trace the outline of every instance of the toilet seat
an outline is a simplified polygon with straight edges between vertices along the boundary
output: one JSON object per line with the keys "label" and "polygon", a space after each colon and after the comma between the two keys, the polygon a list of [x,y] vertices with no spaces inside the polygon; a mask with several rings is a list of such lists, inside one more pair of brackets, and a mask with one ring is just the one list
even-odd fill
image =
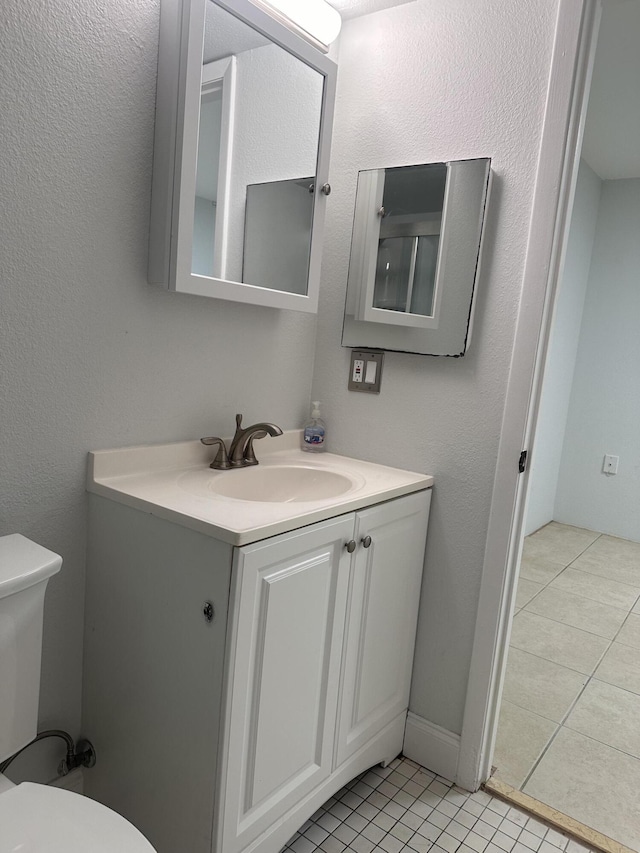
{"label": "toilet seat", "polygon": [[55,787],[25,782],[18,785],[0,794],[0,853],[83,853],[155,853],[154,848],[135,827],[118,814],[89,798]]}

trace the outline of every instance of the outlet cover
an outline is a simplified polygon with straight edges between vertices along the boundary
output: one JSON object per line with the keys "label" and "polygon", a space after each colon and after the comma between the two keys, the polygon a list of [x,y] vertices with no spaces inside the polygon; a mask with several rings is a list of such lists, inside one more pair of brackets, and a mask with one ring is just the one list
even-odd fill
{"label": "outlet cover", "polygon": [[352,350],[351,354],[348,390],[372,393],[379,393],[380,391],[384,352],[375,350],[364,350]]}

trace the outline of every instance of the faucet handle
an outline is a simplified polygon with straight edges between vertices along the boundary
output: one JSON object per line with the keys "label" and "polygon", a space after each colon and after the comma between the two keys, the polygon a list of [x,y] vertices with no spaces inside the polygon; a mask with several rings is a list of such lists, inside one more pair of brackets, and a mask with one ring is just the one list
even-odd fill
{"label": "faucet handle", "polygon": [[224,440],[218,437],[206,437],[200,439],[202,444],[208,446],[218,446],[219,448],[217,453],[209,467],[214,469],[223,470],[231,468],[231,466]]}

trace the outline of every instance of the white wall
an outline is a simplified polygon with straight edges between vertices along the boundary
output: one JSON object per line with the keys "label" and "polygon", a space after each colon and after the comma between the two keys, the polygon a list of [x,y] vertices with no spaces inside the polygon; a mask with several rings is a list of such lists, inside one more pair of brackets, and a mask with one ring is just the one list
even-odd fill
{"label": "white wall", "polygon": [[[558,485],[555,516],[558,521],[574,524],[640,542],[640,336],[638,329],[640,314],[640,179],[603,181],[594,248]],[[612,477],[601,473],[604,453],[620,455],[619,473]]]}
{"label": "white wall", "polygon": [[554,519],[555,500],[570,399],[591,261],[602,181],[583,159],[579,168],[563,273],[559,284],[552,325],[530,473],[525,536],[533,532]]}
{"label": "white wall", "polygon": [[[457,734],[461,729],[499,437],[524,264],[557,5],[546,0],[483,0],[479,2],[423,0],[346,23],[341,36],[337,107],[322,282],[313,398],[323,400],[330,449],[436,475],[431,514],[411,703],[414,713]],[[340,346],[357,170],[484,156],[492,156],[495,179],[488,215],[485,258],[479,288],[474,338],[468,355],[458,360],[387,352],[380,396],[347,392],[349,351]]]}
{"label": "white wall", "polygon": [[[146,270],[158,34],[159,0],[84,0],[53,0],[45,4],[3,0],[0,33],[0,113],[2,120],[0,176],[0,533],[21,532],[64,556],[63,572],[50,582],[46,604],[40,725],[79,732],[85,548],[85,459],[89,449],[230,433],[236,411],[243,411],[247,422],[269,419],[288,429],[299,426],[307,416],[314,344],[315,317],[169,293],[146,284]],[[43,777],[53,776],[53,765],[41,768]]]}

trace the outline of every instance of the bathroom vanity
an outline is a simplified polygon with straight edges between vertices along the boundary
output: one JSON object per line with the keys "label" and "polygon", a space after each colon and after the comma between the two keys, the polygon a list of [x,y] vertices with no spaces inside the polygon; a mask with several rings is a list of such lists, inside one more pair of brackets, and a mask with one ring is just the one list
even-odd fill
{"label": "bathroom vanity", "polygon": [[129,818],[162,853],[259,850],[274,853],[326,799],[365,768],[396,757],[402,747],[409,692],[432,478],[326,453],[310,457],[299,450],[299,431],[260,442],[260,465],[250,470],[217,472],[208,467],[212,452],[196,442],[101,452],[89,455],[90,523],[86,619],[84,732],[94,743],[99,761],[85,776],[86,792]]}

